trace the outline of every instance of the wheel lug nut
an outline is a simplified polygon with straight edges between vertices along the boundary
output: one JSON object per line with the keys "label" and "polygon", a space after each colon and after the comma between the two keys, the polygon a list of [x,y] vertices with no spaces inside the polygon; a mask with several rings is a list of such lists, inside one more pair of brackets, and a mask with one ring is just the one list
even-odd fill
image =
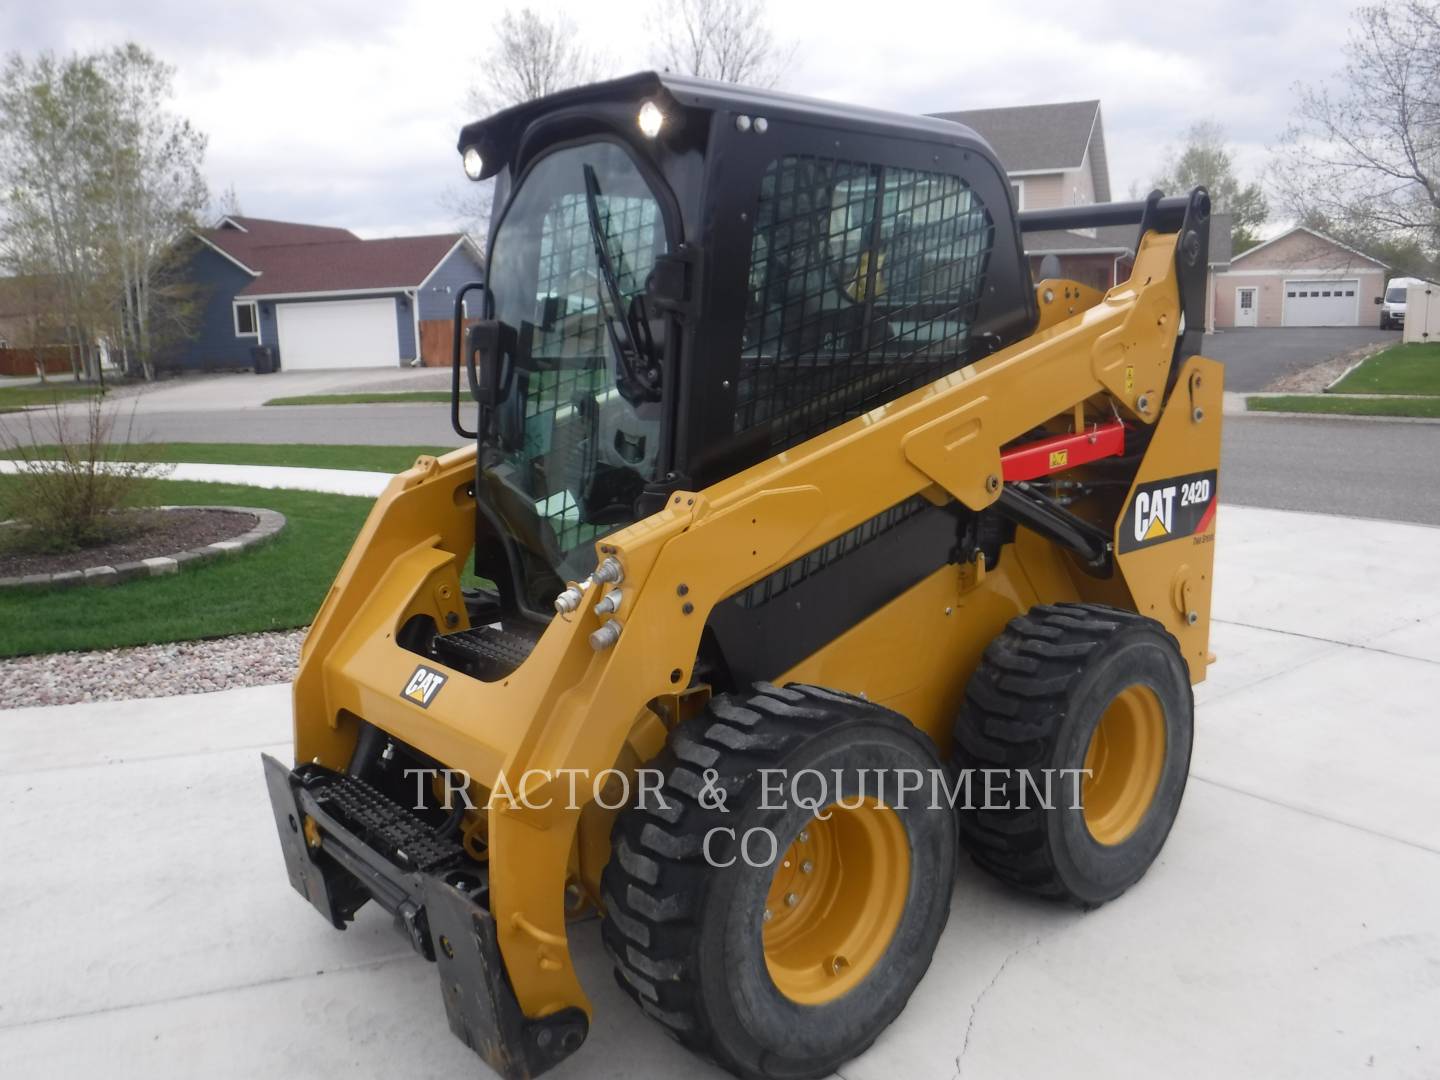
{"label": "wheel lug nut", "polygon": [[799,842],[803,843],[808,842],[809,838],[808,830],[801,830],[798,836]]}
{"label": "wheel lug nut", "polygon": [[786,895],[785,900],[786,905],[792,907],[796,905],[799,899],[798,894],[791,892]]}
{"label": "wheel lug nut", "polygon": [[800,869],[802,873],[809,874],[813,872],[814,867],[813,862],[809,860],[806,860],[802,862]]}
{"label": "wheel lug nut", "polygon": [[773,912],[768,908],[763,911],[762,921],[767,922],[771,921],[773,918]]}

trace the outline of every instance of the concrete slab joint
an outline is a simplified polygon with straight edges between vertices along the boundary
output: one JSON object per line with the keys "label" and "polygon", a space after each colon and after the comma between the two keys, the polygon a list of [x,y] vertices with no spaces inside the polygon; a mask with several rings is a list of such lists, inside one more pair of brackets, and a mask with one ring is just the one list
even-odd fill
{"label": "concrete slab joint", "polygon": [[238,555],[271,539],[282,531],[286,523],[284,515],[271,509],[236,506],[199,506],[171,507],[167,506],[160,509],[187,509],[216,510],[248,514],[258,519],[251,529],[233,538],[178,552],[110,565],[45,574],[31,574],[13,577],[0,577],[0,589],[112,584],[144,577],[177,573],[180,568],[223,557]]}

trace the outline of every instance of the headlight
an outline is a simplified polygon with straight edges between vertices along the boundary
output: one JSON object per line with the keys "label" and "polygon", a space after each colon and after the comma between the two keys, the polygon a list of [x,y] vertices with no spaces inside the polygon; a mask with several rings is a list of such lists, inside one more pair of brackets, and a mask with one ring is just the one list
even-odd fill
{"label": "headlight", "polygon": [[463,151],[462,163],[466,176],[473,181],[480,179],[483,173],[484,162],[476,146],[470,146]]}
{"label": "headlight", "polygon": [[640,130],[646,138],[656,138],[664,126],[666,118],[664,113],[654,101],[646,101],[642,105],[637,115],[637,122]]}

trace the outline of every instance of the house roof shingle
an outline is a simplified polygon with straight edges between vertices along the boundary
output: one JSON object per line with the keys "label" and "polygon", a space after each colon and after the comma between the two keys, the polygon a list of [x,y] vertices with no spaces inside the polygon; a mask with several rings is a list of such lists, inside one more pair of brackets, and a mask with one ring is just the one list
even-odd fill
{"label": "house roof shingle", "polygon": [[939,118],[955,121],[973,128],[989,142],[1008,173],[1079,168],[1083,162],[1100,107],[1099,100],[1086,101],[956,111],[933,114]]}
{"label": "house roof shingle", "polygon": [[243,297],[416,288],[462,238],[456,233],[363,240],[347,229],[230,215],[215,228],[199,231],[199,237],[258,276],[236,294]]}
{"label": "house roof shingle", "polygon": [[[1100,227],[1085,231],[1043,231],[1024,234],[1024,250],[1031,255],[1077,253],[1081,252],[1115,254],[1133,253],[1138,235],[1136,226],[1123,225]],[[1224,212],[1211,215],[1208,262],[1211,267],[1227,268],[1231,260],[1232,242],[1232,215]]]}
{"label": "house roof shingle", "polygon": [[236,294],[245,297],[372,289],[416,288],[459,241],[460,234],[436,235],[275,246],[259,250],[261,275]]}

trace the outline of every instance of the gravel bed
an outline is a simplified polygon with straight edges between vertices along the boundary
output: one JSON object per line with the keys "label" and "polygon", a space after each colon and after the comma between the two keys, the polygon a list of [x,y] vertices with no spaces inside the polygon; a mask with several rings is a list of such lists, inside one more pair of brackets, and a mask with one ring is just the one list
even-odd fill
{"label": "gravel bed", "polygon": [[304,629],[239,635],[222,638],[88,652],[60,653],[0,660],[0,709],[149,697],[163,697],[285,682],[294,679]]}
{"label": "gravel bed", "polygon": [[1389,343],[1375,343],[1287,373],[1273,380],[1264,388],[1264,392],[1299,393],[1319,393],[1354,365],[1373,354],[1389,347]]}

